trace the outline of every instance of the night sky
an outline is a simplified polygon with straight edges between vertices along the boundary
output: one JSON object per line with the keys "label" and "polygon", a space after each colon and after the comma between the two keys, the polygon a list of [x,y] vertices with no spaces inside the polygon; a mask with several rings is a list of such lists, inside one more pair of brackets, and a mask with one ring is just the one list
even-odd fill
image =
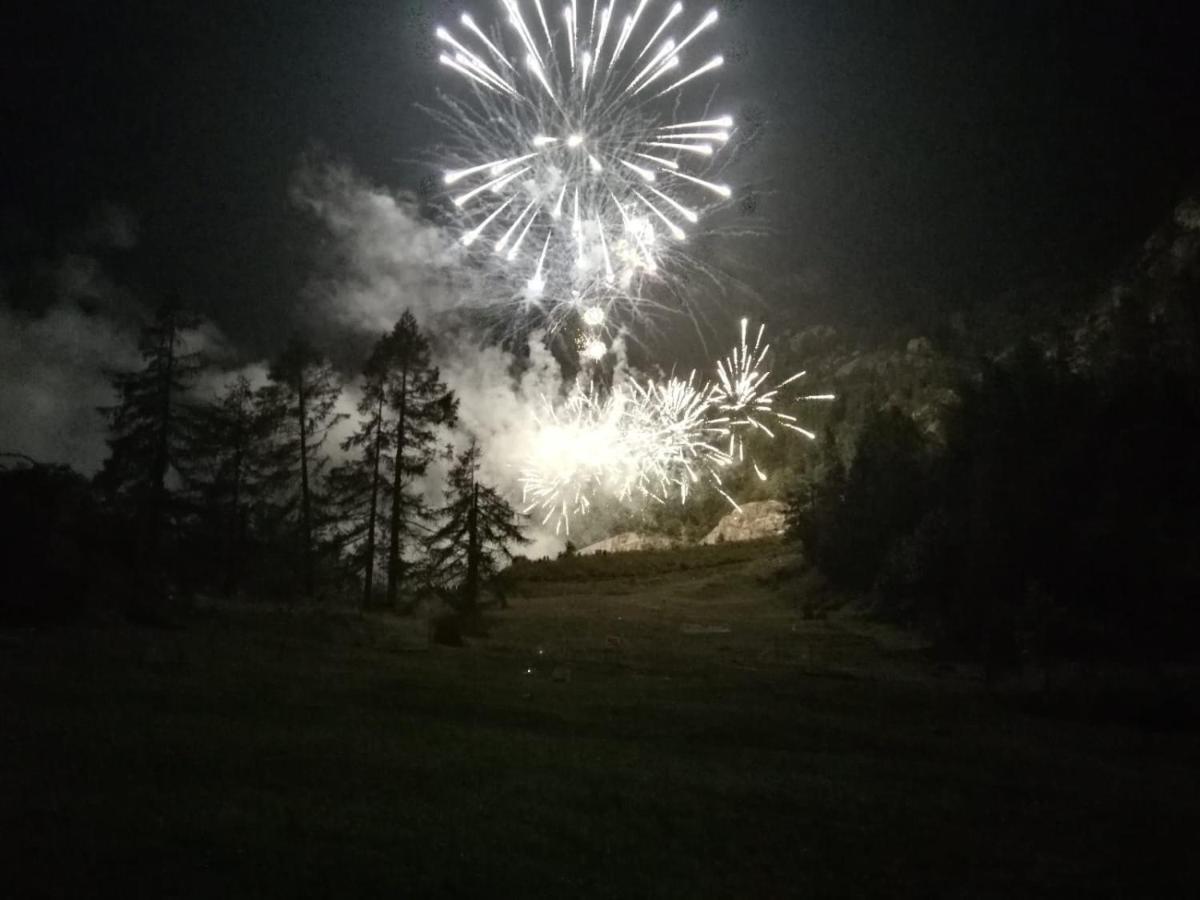
{"label": "night sky", "polygon": [[[822,283],[835,309],[839,290],[866,291],[898,310],[925,297],[981,298],[1039,280],[1065,279],[1112,266],[1161,220],[1200,167],[1200,89],[1195,2],[1128,3],[890,2],[723,0],[726,67],[720,89],[730,112],[761,130],[734,173],[757,183],[756,223],[771,232],[752,246],[760,289],[773,304],[803,303],[793,285]],[[400,0],[181,3],[112,1],[28,4],[0,35],[0,116],[4,122],[0,214],[5,268],[11,272],[33,256],[52,258],[106,204],[129,209],[139,221],[139,246],[120,263],[120,276],[143,296],[175,291],[249,349],[270,349],[309,272],[305,224],[288,201],[288,183],[304,150],[321,146],[379,185],[415,191],[425,171],[418,162],[437,137],[414,103],[435,101],[434,86],[444,75],[432,61],[431,29],[466,5]]]}

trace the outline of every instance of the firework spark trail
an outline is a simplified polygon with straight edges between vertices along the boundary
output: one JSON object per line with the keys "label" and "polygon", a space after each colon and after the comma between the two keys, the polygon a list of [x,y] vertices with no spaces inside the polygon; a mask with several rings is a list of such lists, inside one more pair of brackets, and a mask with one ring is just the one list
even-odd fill
{"label": "firework spark trail", "polygon": [[[716,408],[721,415],[710,420],[710,424],[719,425],[728,441],[728,454],[740,462],[744,459],[744,434],[752,428],[774,438],[775,434],[764,420],[814,439],[813,433],[796,425],[795,417],[775,409],[775,401],[781,389],[803,377],[806,371],[797,372],[775,386],[766,385],[771,373],[763,367],[771,346],[762,342],[765,326],[760,325],[752,345],[747,340],[748,320],[743,318],[740,324],[740,343],[717,366],[717,382],[714,388]],[[832,395],[810,395],[802,399],[832,399]]]}
{"label": "firework spark trail", "polygon": [[[656,275],[707,209],[731,198],[731,188],[703,177],[734,126],[732,117],[707,115],[703,100],[695,106],[693,89],[724,63],[719,54],[705,60],[704,46],[719,18],[715,9],[695,18],[679,4],[650,0],[570,0],[557,15],[540,0],[497,0],[495,24],[482,26],[467,12],[455,26],[435,29],[443,51],[438,60],[461,78],[470,93],[447,99],[439,118],[448,135],[444,181],[463,226],[463,243],[491,266],[498,262],[526,307],[540,309],[551,331],[565,322],[580,304],[640,304],[642,279]],[[676,110],[696,106],[696,112],[677,121]]]}
{"label": "firework spark trail", "polygon": [[[576,389],[559,407],[543,399],[543,411],[537,418],[539,446],[521,473],[526,512],[539,514],[543,525],[554,521],[556,533],[569,530],[571,518],[585,515],[601,493],[622,502],[642,498],[665,502],[673,497],[685,504],[696,484],[707,482],[735,508],[741,508],[725,488],[721,473],[745,459],[745,434],[756,430],[774,439],[775,433],[763,422],[771,422],[815,440],[816,434],[795,424],[797,418],[776,408],[782,389],[805,375],[801,371],[774,385],[765,364],[769,351],[760,327],[752,343],[747,340],[747,320],[741,320],[741,342],[716,365],[716,380],[698,384],[695,371],[687,379],[620,383],[604,395],[591,385]],[[810,394],[790,398],[798,401],[833,400],[833,394]],[[754,474],[764,482],[768,474],[751,458]]]}

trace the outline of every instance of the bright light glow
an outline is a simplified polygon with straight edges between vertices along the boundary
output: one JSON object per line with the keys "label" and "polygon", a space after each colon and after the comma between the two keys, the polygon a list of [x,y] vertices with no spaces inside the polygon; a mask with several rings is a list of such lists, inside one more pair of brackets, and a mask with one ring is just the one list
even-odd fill
{"label": "bright light glow", "polygon": [[625,160],[621,160],[621,163],[633,171],[646,182],[654,182],[656,178],[655,174],[650,170]]}
{"label": "bright light glow", "polygon": [[604,358],[608,351],[607,345],[601,339],[594,339],[587,342],[581,354],[586,358],[594,361],[598,361]]}
{"label": "bright light glow", "polygon": [[641,158],[649,160],[665,168],[675,171],[679,170],[679,165],[675,161],[669,160],[659,156],[639,152],[634,154]]}
{"label": "bright light glow", "polygon": [[725,116],[711,120],[681,123],[665,126],[664,131],[711,127],[715,127],[727,130],[733,127],[733,119],[729,116]]}
{"label": "bright light glow", "polygon": [[510,160],[499,160],[486,163],[467,169],[456,171],[449,171],[444,174],[443,180],[446,185],[453,185],[463,178],[485,170],[493,169],[496,165],[502,165]]}
{"label": "bright light glow", "polygon": [[706,73],[722,66],[724,61],[722,56],[718,55],[705,64],[695,70],[688,75],[678,80],[655,96],[662,96],[676,90],[692,80]]}
{"label": "bright light glow", "polygon": [[582,317],[585,324],[590,327],[598,327],[603,324],[605,318],[605,314],[602,308],[598,306],[592,306],[585,310]]}
{"label": "bright light glow", "polygon": [[[444,183],[463,186],[453,197],[465,246],[493,249],[488,261],[474,252],[471,259],[511,290],[512,303],[538,296],[537,307],[551,331],[570,322],[571,297],[584,297],[637,316],[645,280],[678,277],[662,265],[688,237],[681,226],[699,223],[704,214],[733,195],[707,172],[717,149],[731,136],[732,117],[705,115],[711,87],[683,88],[715,64],[702,62],[717,46],[712,34],[719,17],[714,9],[685,11],[684,4],[636,0],[561,0],[547,9],[544,0],[493,0],[491,22],[479,11],[459,15],[453,25],[435,28],[435,37],[446,49],[441,62],[462,76],[462,89],[446,97],[446,110],[434,114],[445,128]],[[644,223],[631,230],[631,214]]]}
{"label": "bright light glow", "polygon": [[[455,205],[461,207],[474,198],[486,191],[497,190],[524,172],[529,171],[529,166],[507,175],[502,175],[463,194],[455,197],[453,201]],[[510,196],[510,201],[514,198]]]}
{"label": "bright light glow", "polygon": [[[793,424],[795,416],[775,408],[781,386],[802,376],[801,372],[775,385],[770,384],[770,372],[763,367],[770,348],[763,343],[763,327],[749,341],[747,320],[742,321],[739,343],[715,366],[716,380],[698,384],[695,371],[686,379],[672,377],[664,381],[625,381],[603,392],[591,384],[577,387],[562,403],[554,404],[543,399],[543,409],[535,415],[538,439],[521,472],[525,510],[559,531],[569,532],[571,518],[585,515],[602,494],[624,501],[643,499],[686,502],[698,483],[706,482],[735,508],[740,508],[722,477],[747,458],[746,440],[752,433],[774,438],[770,422],[815,440],[815,433]],[[594,339],[586,345],[585,356],[597,360],[607,351],[602,342]],[[768,473],[750,456],[751,469],[758,481],[767,481]]]}
{"label": "bright light glow", "polygon": [[714,153],[712,146],[708,144],[682,144],[670,142],[645,142],[647,146],[681,150],[703,156],[710,156]]}

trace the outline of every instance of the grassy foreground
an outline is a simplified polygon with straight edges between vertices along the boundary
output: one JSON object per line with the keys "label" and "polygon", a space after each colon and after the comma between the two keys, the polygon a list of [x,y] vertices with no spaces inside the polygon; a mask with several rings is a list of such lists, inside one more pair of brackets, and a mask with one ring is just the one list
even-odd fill
{"label": "grassy foreground", "polygon": [[273,897],[327,896],[652,897],[1178,897],[1194,895],[1200,870],[1195,851],[1200,825],[1200,740],[1192,731],[1166,733],[1031,714],[985,693],[970,673],[933,668],[904,637],[845,616],[811,620],[769,575],[788,561],[782,548],[705,549],[633,559],[530,565],[511,609],[488,616],[488,637],[469,638],[465,648],[428,647],[419,623],[326,615],[203,610],[177,631],[111,628],[0,632],[0,843],[6,896]]}

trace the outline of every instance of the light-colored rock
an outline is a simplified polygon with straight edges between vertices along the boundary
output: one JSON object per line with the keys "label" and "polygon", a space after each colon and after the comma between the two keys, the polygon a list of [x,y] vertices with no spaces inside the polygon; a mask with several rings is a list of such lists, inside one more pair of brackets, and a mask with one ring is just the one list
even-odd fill
{"label": "light-colored rock", "polygon": [[615,535],[593,544],[578,551],[580,555],[585,555],[603,552],[609,553],[628,552],[650,550],[669,549],[677,546],[679,542],[665,535],[629,532]]}
{"label": "light-colored rock", "polygon": [[741,504],[741,509],[729,513],[720,520],[715,528],[702,539],[701,544],[758,540],[778,536],[784,533],[786,526],[786,505],[779,500],[768,500]]}

